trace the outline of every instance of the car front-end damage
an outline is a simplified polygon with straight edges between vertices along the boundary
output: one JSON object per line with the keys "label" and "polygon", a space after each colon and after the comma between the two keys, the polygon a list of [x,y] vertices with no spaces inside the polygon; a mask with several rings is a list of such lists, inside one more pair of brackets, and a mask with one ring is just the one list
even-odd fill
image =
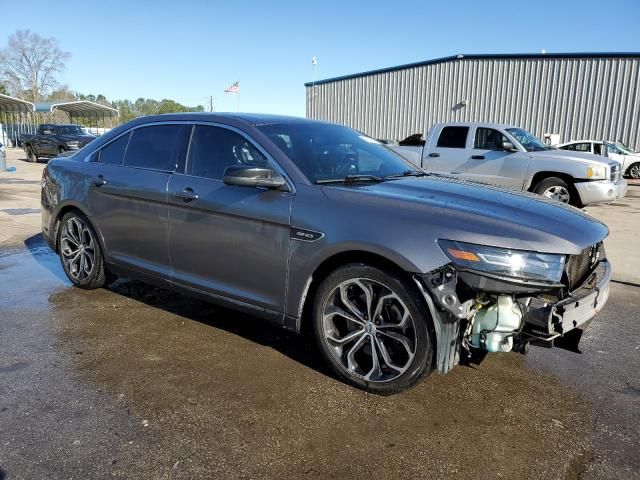
{"label": "car front-end damage", "polygon": [[583,332],[607,301],[612,270],[606,256],[602,242],[589,246],[576,255],[558,255],[498,248],[445,240],[439,242],[439,246],[452,262],[427,274],[415,275],[414,280],[424,296],[432,315],[437,338],[436,369],[444,374],[460,362],[478,362],[489,352],[526,352],[529,345],[564,348],[576,352]]}

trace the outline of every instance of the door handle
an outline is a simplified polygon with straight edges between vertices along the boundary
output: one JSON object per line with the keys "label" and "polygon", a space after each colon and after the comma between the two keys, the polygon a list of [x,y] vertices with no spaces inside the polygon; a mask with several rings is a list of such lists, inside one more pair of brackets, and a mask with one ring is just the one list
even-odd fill
{"label": "door handle", "polygon": [[484,160],[485,158],[485,156],[481,155],[472,155],[471,158],[475,160]]}
{"label": "door handle", "polygon": [[173,194],[175,197],[183,199],[186,203],[193,200],[197,200],[200,196],[198,194],[194,192],[192,188],[185,188],[184,190],[176,192]]}
{"label": "door handle", "polygon": [[440,154],[436,152],[433,152],[429,154],[429,157],[434,157],[432,158],[440,157]]}
{"label": "door handle", "polygon": [[103,186],[107,184],[107,180],[101,175],[98,175],[98,176],[92,179],[91,182],[94,186],[99,187]]}

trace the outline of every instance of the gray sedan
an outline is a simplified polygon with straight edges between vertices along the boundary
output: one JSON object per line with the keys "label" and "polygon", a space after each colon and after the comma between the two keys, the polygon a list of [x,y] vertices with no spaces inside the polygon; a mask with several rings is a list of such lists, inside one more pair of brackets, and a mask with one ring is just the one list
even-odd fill
{"label": "gray sedan", "polygon": [[42,230],[51,247],[59,254],[65,272],[75,287],[101,288],[122,274],[252,313],[288,330],[313,332],[320,353],[337,376],[359,388],[382,394],[401,392],[435,369],[443,374],[460,362],[479,362],[487,352],[525,351],[529,344],[557,345],[576,350],[582,331],[607,300],[611,270],[602,243],[608,232],[603,224],[574,208],[531,194],[426,174],[375,140],[343,126],[289,117],[240,114],[179,114],[140,118],[110,131],[70,157],[53,159],[45,169],[42,184]]}

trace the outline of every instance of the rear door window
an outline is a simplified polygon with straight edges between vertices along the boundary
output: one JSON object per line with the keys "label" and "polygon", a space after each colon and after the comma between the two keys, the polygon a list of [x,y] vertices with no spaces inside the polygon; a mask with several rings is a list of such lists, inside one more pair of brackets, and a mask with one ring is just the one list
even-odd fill
{"label": "rear door window", "polygon": [[121,165],[123,160],[129,139],[131,134],[129,132],[102,148],[100,152],[98,162],[106,164]]}
{"label": "rear door window", "polygon": [[464,149],[466,146],[466,141],[469,129],[469,127],[463,126],[448,126],[443,128],[438,139],[437,147],[446,148],[457,148]]}
{"label": "rear door window", "polygon": [[210,179],[221,180],[226,168],[231,166],[242,165],[258,167],[264,167],[268,165],[266,157],[250,142],[241,135],[229,129],[211,126],[197,125],[194,130],[192,135],[187,163],[187,174]]}
{"label": "rear door window", "polygon": [[591,153],[591,144],[589,143],[577,143],[579,144],[575,144],[575,149],[576,151],[587,152]]}
{"label": "rear door window", "polygon": [[494,129],[480,127],[476,129],[474,143],[474,149],[491,150],[496,150],[503,151],[502,143],[508,141],[502,133]]}
{"label": "rear door window", "polygon": [[180,153],[182,150],[181,146],[185,126],[177,124],[169,125],[157,125],[146,127],[142,127],[135,130],[133,132],[125,153],[124,164],[126,166],[166,171],[175,171],[178,166]]}

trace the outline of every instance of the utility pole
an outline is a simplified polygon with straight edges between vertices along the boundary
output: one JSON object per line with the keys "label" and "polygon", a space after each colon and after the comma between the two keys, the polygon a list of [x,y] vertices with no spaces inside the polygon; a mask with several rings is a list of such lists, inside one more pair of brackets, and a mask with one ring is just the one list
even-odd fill
{"label": "utility pole", "polygon": [[213,112],[213,96],[210,96],[210,110],[208,111]]}

